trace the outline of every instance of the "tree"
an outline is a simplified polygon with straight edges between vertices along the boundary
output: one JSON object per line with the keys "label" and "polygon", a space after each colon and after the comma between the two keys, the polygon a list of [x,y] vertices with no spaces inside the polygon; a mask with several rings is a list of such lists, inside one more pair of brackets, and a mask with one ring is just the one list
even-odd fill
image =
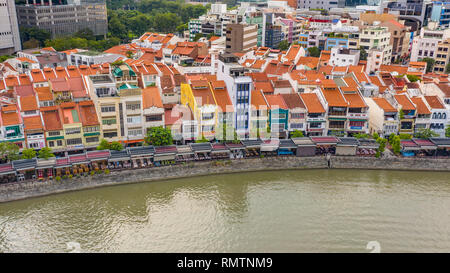
{"label": "tree", "polygon": [[401,108],[399,111],[399,116],[400,120],[404,119],[404,112]]}
{"label": "tree", "polygon": [[450,138],[450,127],[449,125],[446,129],[445,134],[446,137],[449,138]]}
{"label": "tree", "polygon": [[420,80],[420,77],[416,75],[407,75],[408,80],[411,82],[416,82]]}
{"label": "tree", "polygon": [[427,57],[424,58],[419,61],[426,62],[427,64],[426,72],[428,73],[431,72],[435,64],[435,60],[431,58]]}
{"label": "tree", "polygon": [[446,74],[450,74],[450,63],[448,64],[447,65],[445,71]]}
{"label": "tree", "polygon": [[394,153],[398,155],[399,153],[400,155],[401,149],[401,141],[399,136],[397,134],[393,139],[391,145]]}
{"label": "tree", "polygon": [[22,159],[31,159],[36,157],[36,151],[32,148],[27,148],[29,149],[24,149],[22,152]]}
{"label": "tree", "polygon": [[400,133],[398,137],[403,140],[407,140],[412,138],[412,135],[403,133],[401,135]]}
{"label": "tree", "polygon": [[34,38],[32,38],[29,40],[24,42],[23,44],[23,48],[25,49],[29,49],[38,48],[40,46],[40,42]]}
{"label": "tree", "polygon": [[173,145],[173,140],[170,129],[160,126],[158,127],[152,127],[147,129],[147,137],[145,138],[145,142],[152,145],[157,146]]}
{"label": "tree", "polygon": [[379,134],[375,132],[374,132],[372,136],[373,139],[378,140],[379,136]]}
{"label": "tree", "polygon": [[73,36],[75,37],[84,39],[89,40],[95,40],[95,38],[94,34],[92,30],[88,28],[87,28],[77,31]]}
{"label": "tree", "polygon": [[108,141],[106,139],[102,139],[96,149],[99,150],[106,150],[110,149],[110,145]]}
{"label": "tree", "polygon": [[420,129],[413,135],[417,138],[425,139],[427,138],[436,137],[440,135],[436,133],[430,129]]}
{"label": "tree", "polygon": [[45,148],[42,148],[39,152],[38,156],[39,158],[48,159],[52,157],[56,157],[55,156],[52,152],[52,149],[47,147],[43,147]]}
{"label": "tree", "polygon": [[14,58],[14,56],[10,55],[3,55],[1,56],[0,57],[0,63],[1,63],[7,60],[7,59]]}
{"label": "tree", "polygon": [[385,150],[386,145],[387,141],[386,139],[379,137],[376,139],[377,143],[379,143],[379,146],[377,150],[376,156],[377,158],[380,157]]}
{"label": "tree", "polygon": [[123,146],[120,142],[116,141],[113,141],[110,145],[109,149],[112,150],[120,151],[123,150]]}
{"label": "tree", "polygon": [[304,137],[303,132],[298,130],[294,130],[291,135],[291,138]]}
{"label": "tree", "polygon": [[[25,43],[33,39],[33,40],[38,42],[38,46],[43,46],[45,41],[51,38],[51,33],[46,30],[35,28],[37,27],[30,27],[32,28],[24,27],[20,27],[19,30],[21,40],[25,48]],[[26,44],[31,46],[31,43]]]}
{"label": "tree", "polygon": [[321,51],[318,47],[310,47],[306,50],[308,50],[309,56],[314,57],[320,57]]}
{"label": "tree", "polygon": [[278,46],[278,49],[282,50],[280,51],[284,51],[288,49],[289,49],[290,45],[288,41],[286,40],[284,40],[280,42]]}
{"label": "tree", "polygon": [[360,49],[360,60],[367,60],[368,54],[364,47],[361,46]]}
{"label": "tree", "polygon": [[3,142],[1,143],[0,144],[0,155],[2,159],[5,158],[10,161],[19,159],[20,158],[19,153],[19,146],[16,145],[16,144],[9,142]]}
{"label": "tree", "polygon": [[196,33],[193,40],[196,41],[197,41],[204,36],[203,35],[202,33]]}

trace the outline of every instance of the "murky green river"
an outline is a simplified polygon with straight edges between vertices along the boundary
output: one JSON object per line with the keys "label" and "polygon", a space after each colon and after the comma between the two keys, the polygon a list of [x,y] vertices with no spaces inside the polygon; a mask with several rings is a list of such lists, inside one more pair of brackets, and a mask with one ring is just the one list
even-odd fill
{"label": "murky green river", "polygon": [[0,204],[0,252],[67,252],[73,249],[83,252],[370,252],[366,248],[368,241],[378,241],[383,252],[450,252],[450,174],[443,172],[415,172],[336,170],[305,170],[221,175],[108,187]]}

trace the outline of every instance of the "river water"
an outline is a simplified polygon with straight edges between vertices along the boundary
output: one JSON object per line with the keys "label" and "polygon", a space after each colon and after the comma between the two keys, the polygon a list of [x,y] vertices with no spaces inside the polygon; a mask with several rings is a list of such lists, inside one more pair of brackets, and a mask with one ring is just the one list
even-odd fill
{"label": "river water", "polygon": [[294,171],[260,172],[207,176],[184,179],[115,186],[68,193],[0,204],[0,252],[68,252],[70,248],[83,252],[370,252],[366,248],[369,241],[378,241],[382,252],[450,252],[450,184],[449,173],[439,172],[372,171],[366,170],[300,170]]}

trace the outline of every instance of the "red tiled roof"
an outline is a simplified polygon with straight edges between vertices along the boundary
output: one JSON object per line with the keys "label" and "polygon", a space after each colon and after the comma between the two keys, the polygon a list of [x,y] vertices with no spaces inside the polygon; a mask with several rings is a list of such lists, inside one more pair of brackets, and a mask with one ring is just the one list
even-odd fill
{"label": "red tiled roof", "polygon": [[403,110],[415,110],[416,108],[411,102],[406,95],[394,95],[395,98],[400,105]]}
{"label": "red tiled roof", "polygon": [[300,96],[306,107],[309,113],[325,113],[325,110],[322,105],[319,99],[315,93],[301,93]]}

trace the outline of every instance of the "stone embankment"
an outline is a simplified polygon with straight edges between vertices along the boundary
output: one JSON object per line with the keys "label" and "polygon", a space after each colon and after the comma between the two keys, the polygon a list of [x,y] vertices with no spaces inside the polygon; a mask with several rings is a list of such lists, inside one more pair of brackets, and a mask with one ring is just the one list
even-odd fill
{"label": "stone embankment", "polygon": [[250,158],[235,160],[192,162],[170,166],[156,167],[143,169],[123,170],[113,171],[109,174],[97,174],[93,176],[88,176],[57,181],[30,181],[7,184],[0,184],[0,202],[5,202],[71,191],[98,187],[150,181],[164,180],[187,177],[227,173],[295,169],[324,169],[329,167],[343,169],[366,169],[422,171],[450,171],[450,159],[418,158],[404,158],[394,157],[381,159],[350,156],[332,156],[329,163],[325,156],[318,157],[280,157]]}

